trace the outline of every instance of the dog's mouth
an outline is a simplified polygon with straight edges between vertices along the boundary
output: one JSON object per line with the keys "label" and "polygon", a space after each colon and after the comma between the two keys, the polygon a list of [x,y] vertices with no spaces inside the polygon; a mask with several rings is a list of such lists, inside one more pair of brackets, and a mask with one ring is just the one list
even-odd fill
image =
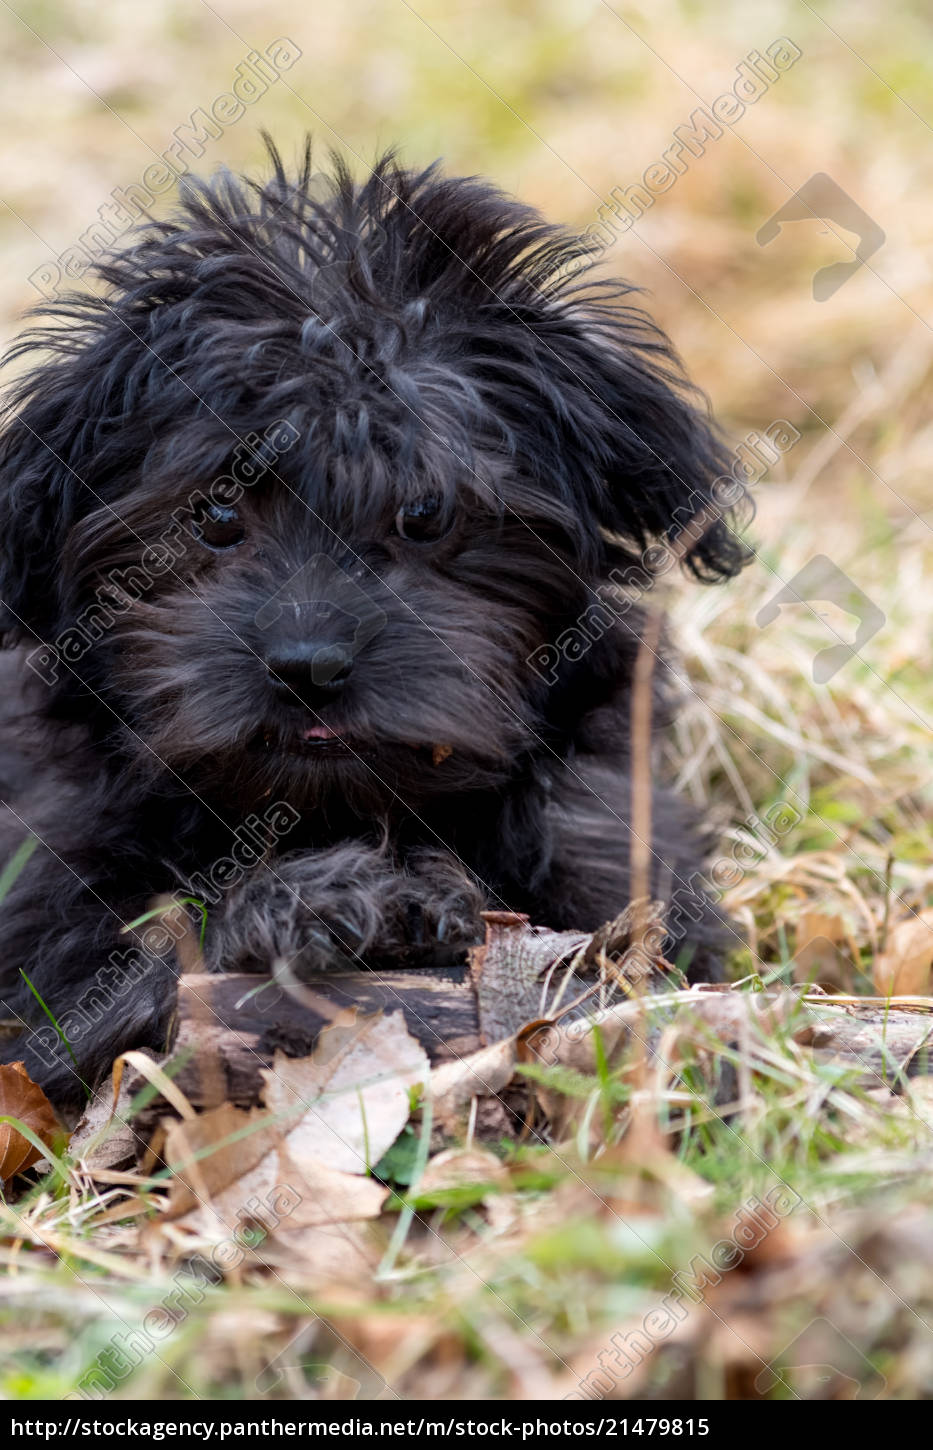
{"label": "dog's mouth", "polygon": [[318,723],[299,731],[281,735],[263,734],[261,742],[263,748],[268,751],[282,751],[316,759],[348,757],[364,753],[359,746],[323,723]]}
{"label": "dog's mouth", "polygon": [[[333,759],[345,759],[370,760],[377,754],[372,745],[344,733],[339,733],[330,726],[320,722],[298,731],[283,733],[266,730],[253,743],[265,752],[282,752],[316,760]],[[411,744],[396,746],[396,749],[412,753],[435,768],[443,764],[453,752],[453,747],[446,744],[433,745]]]}
{"label": "dog's mouth", "polygon": [[353,753],[351,744],[330,727],[322,723],[318,723],[300,732],[297,738],[297,747],[301,753],[316,756],[348,755]]}

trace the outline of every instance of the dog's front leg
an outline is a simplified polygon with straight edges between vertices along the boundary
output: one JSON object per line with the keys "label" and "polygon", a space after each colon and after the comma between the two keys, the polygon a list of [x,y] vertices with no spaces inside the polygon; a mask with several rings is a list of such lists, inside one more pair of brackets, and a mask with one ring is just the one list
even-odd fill
{"label": "dog's front leg", "polygon": [[264,864],[230,894],[219,914],[209,917],[204,956],[211,971],[267,973],[285,966],[302,979],[326,971],[385,965],[435,965],[462,955],[467,945],[480,938],[482,899],[478,887],[456,860],[444,852],[422,852],[400,862],[389,853],[360,843],[348,843],[322,850],[290,854]]}
{"label": "dog's front leg", "polygon": [[669,960],[681,962],[691,980],[720,980],[722,960],[730,947],[741,944],[740,934],[721,914],[709,892],[707,874],[710,838],[690,804],[660,788],[653,788],[646,834],[636,836],[633,826],[633,784],[627,772],[607,761],[577,759],[558,779],[540,831],[547,844],[548,866],[534,888],[516,904],[534,919],[558,928],[595,928],[619,914],[636,895],[661,901],[668,933],[662,947]]}

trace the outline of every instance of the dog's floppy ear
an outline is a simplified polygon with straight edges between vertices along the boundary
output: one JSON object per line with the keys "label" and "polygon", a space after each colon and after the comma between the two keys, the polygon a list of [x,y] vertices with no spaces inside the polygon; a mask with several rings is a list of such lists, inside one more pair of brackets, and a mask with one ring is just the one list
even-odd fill
{"label": "dog's floppy ear", "polygon": [[629,558],[662,540],[691,573],[708,582],[737,574],[751,555],[735,529],[752,511],[746,490],[730,471],[732,461],[711,420],[704,396],[691,386],[666,336],[643,311],[624,302],[626,290],[613,284],[605,292],[591,284],[578,301],[572,292],[559,303],[559,329],[551,344],[553,374],[574,422],[590,480],[592,507],[616,557]]}
{"label": "dog's floppy ear", "polygon": [[61,614],[63,543],[76,516],[83,485],[80,477],[81,441],[99,404],[90,398],[92,373],[76,358],[43,363],[19,383],[0,428],[0,626],[9,643],[31,634],[46,640],[55,630]]}
{"label": "dog's floppy ear", "polygon": [[111,306],[90,295],[71,294],[36,311],[44,321],[22,335],[4,360],[30,362],[10,389],[0,425],[0,627],[8,644],[32,635],[48,643],[71,619],[75,568],[69,552],[69,537],[75,524],[100,507],[140,462],[152,440],[146,430],[126,428],[140,388],[138,358],[149,356],[130,328],[118,324]]}

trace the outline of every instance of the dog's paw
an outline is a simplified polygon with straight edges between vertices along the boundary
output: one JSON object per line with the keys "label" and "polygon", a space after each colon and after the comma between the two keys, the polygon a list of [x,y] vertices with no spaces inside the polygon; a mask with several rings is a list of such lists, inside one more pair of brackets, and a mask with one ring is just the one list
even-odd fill
{"label": "dog's paw", "polygon": [[275,859],[230,893],[219,919],[208,924],[204,958],[210,971],[268,973],[286,968],[300,978],[364,965],[363,954],[379,934],[384,914],[384,866],[375,851],[345,846],[333,850]]}
{"label": "dog's paw", "polygon": [[437,964],[462,958],[467,948],[482,941],[484,932],[481,914],[487,903],[481,888],[457,859],[442,851],[424,851],[412,860],[407,885],[407,926],[402,945],[406,954],[422,957]]}
{"label": "dog's paw", "polygon": [[205,959],[208,970],[229,973],[272,974],[285,969],[302,978],[352,965],[357,949],[351,934],[336,922],[328,922],[319,912],[291,900],[279,890],[274,888],[263,893],[262,898],[231,903],[219,928],[209,928],[205,945]]}
{"label": "dog's paw", "polygon": [[230,894],[218,922],[209,922],[204,954],[210,971],[262,973],[288,970],[301,980],[327,972],[396,965],[437,965],[461,959],[468,946],[482,939],[482,892],[458,861],[443,852],[422,852],[403,869],[373,848],[347,844],[326,851],[285,857],[267,865]]}

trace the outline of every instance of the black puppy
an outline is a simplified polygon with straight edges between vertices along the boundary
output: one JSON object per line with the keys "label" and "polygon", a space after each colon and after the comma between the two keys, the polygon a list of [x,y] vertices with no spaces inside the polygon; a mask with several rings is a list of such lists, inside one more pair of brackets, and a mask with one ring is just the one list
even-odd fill
{"label": "black puppy", "polygon": [[[727,514],[738,498],[724,451],[663,335],[630,301],[630,287],[595,281],[585,246],[485,183],[401,170],[390,157],[360,186],[337,164],[328,186],[305,164],[291,179],[271,146],[273,174],[265,185],[222,176],[186,186],[181,212],[99,267],[99,295],[66,296],[13,351],[32,362],[14,388],[0,443],[0,565],[11,676],[25,703],[7,728],[30,754],[5,783],[10,853],[32,833],[39,841],[0,908],[0,1011],[25,1031],[2,1046],[64,1103],[76,1100],[126,1046],[162,1045],[176,964],[171,916],[122,932],[162,894],[177,892],[206,923],[205,957],[216,970],[313,970],[456,954],[481,936],[480,911],[505,904],[551,926],[596,927],[629,901],[632,789],[629,765],[633,677],[644,621],[637,602],[665,547],[705,580],[731,576],[745,560]],[[723,923],[694,881],[705,852],[687,806],[657,790],[651,806],[651,894],[677,906],[666,945],[699,978],[715,972]],[[60,1043],[35,995],[58,1020],[78,1065]],[[660,708],[668,686],[658,665],[651,690]]]}

